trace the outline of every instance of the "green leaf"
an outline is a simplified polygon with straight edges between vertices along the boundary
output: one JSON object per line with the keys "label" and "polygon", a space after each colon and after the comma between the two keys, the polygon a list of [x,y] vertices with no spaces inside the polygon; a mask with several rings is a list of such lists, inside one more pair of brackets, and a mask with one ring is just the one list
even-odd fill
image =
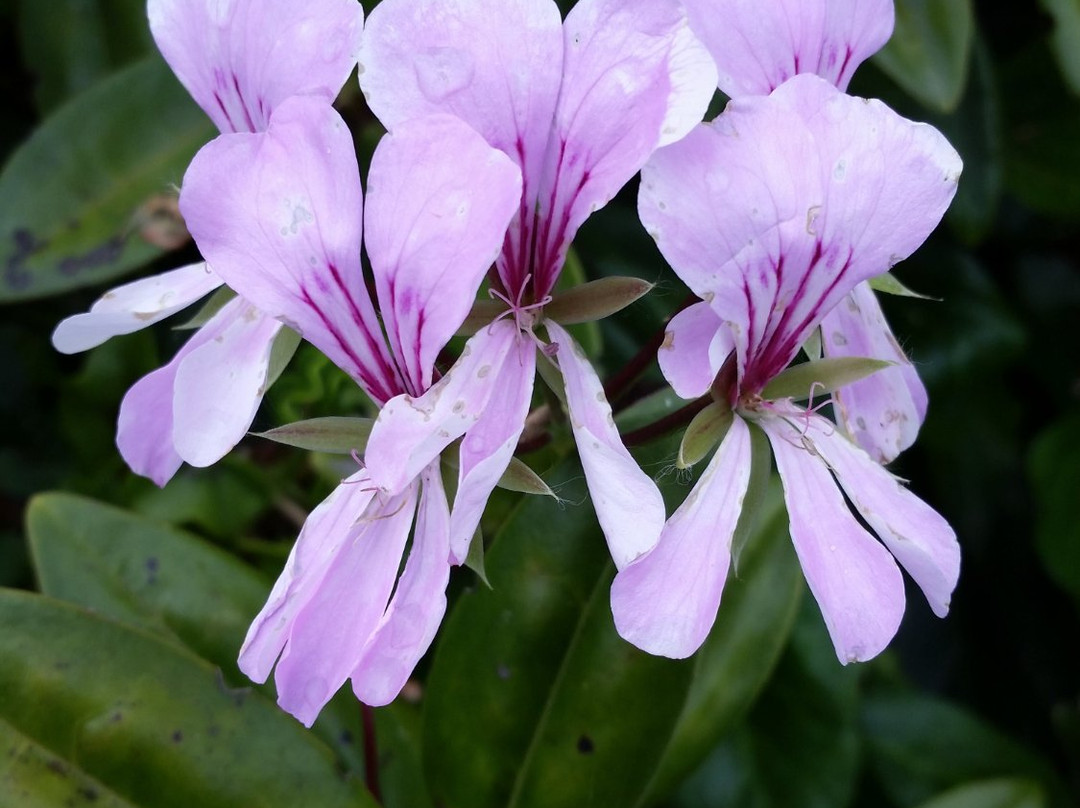
{"label": "green leaf", "polygon": [[1039,782],[1057,806],[1071,805],[1060,782],[1048,764],[980,720],[948,702],[913,693],[883,693],[864,698],[861,721],[869,765],[886,795],[899,806],[919,805],[948,789],[976,780],[1001,777],[1019,777]]}
{"label": "green leaf", "polygon": [[[445,622],[428,682],[424,724],[424,760],[433,801],[450,806],[517,808],[533,806],[631,805],[641,796],[683,706],[693,665],[649,656],[617,637],[607,601],[613,570],[591,506],[561,506],[548,498],[526,497],[495,538],[486,560],[494,590],[466,590]],[[567,481],[569,500],[584,500],[580,467],[567,463],[554,477]]]}
{"label": "green leaf", "polygon": [[192,154],[215,134],[214,128],[156,55],[131,66],[61,106],[14,154],[0,175],[0,303],[35,298],[108,281],[145,264],[163,253],[133,226],[141,207],[179,183]]}
{"label": "green leaf", "polygon": [[22,808],[55,808],[62,805],[71,808],[133,808],[131,804],[103,786],[80,769],[29,738],[0,718],[0,804]]}
{"label": "green leaf", "polygon": [[676,466],[681,469],[690,467],[701,461],[725,436],[732,423],[734,413],[730,407],[714,402],[707,406],[693,418],[687,427],[680,443]]}
{"label": "green leaf", "polygon": [[35,78],[34,93],[38,108],[44,114],[65,100],[87,89],[116,69],[150,53],[154,49],[147,25],[145,0],[51,0],[45,3],[34,0],[19,0],[19,33],[21,50],[27,66]]}
{"label": "green leaf", "polygon": [[596,321],[617,313],[638,300],[652,290],[653,284],[638,278],[621,276],[613,276],[590,281],[556,294],[544,310],[545,316],[565,326]]}
{"label": "green leaf", "polygon": [[808,399],[814,396],[827,394],[866,377],[893,364],[889,361],[860,357],[837,357],[802,363],[788,368],[772,379],[762,392],[763,398],[771,400],[782,398]]}
{"label": "green leaf", "polygon": [[1080,415],[1073,415],[1054,424],[1037,438],[1031,448],[1028,458],[1028,472],[1037,505],[1035,528],[1036,545],[1047,573],[1080,603],[1080,522],[1077,518],[1077,483],[1080,479]]}
{"label": "green leaf", "polygon": [[416,706],[406,703],[400,695],[392,704],[375,710],[375,723],[379,755],[380,781],[385,808],[431,808],[432,803],[423,778],[420,756],[421,716]]}
{"label": "green leaf", "polygon": [[311,451],[339,454],[348,454],[353,451],[363,453],[375,421],[369,418],[329,416],[300,421],[274,428],[265,432],[253,433],[257,436],[287,445]]}
{"label": "green leaf", "polygon": [[159,808],[258,806],[374,806],[358,782],[341,777],[332,750],[260,695],[224,686],[214,667],[167,641],[49,598],[8,590],[0,592],[0,717],[20,732],[134,804]]}
{"label": "green leaf", "polygon": [[1018,779],[995,779],[967,785],[951,790],[942,795],[923,804],[920,808],[1045,808],[1046,802],[1042,790],[1037,783]]}
{"label": "green leaf", "polygon": [[705,644],[695,656],[695,676],[674,733],[649,790],[648,804],[667,793],[704,760],[714,744],[744,717],[772,673],[791,632],[803,591],[802,575],[790,542],[786,514],[778,491],[773,491],[762,520],[762,529],[746,547],[738,574],[732,574],[727,582],[717,620]]}
{"label": "green leaf", "polygon": [[1051,46],[1056,57],[1063,76],[1074,93],[1080,94],[1080,0],[1041,0],[1041,4],[1054,20],[1055,28],[1051,38]]}
{"label": "green leaf", "polygon": [[670,386],[664,387],[640,399],[615,414],[615,420],[620,432],[625,433],[641,428],[673,413],[689,403],[688,401],[679,397]]}
{"label": "green leaf", "polygon": [[939,112],[950,112],[958,104],[966,83],[974,27],[974,13],[971,0],[899,0],[896,4],[896,25],[891,40],[874,58],[877,65],[908,93],[921,103]]}

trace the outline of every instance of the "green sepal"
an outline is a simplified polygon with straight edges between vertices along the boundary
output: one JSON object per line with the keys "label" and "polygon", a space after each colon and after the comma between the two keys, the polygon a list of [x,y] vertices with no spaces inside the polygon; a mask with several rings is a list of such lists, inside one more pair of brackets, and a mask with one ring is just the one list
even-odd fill
{"label": "green sepal", "polygon": [[[563,411],[567,411],[565,384],[560,370],[549,356],[538,348],[537,353],[536,370],[546,385],[557,398],[562,405]],[[572,349],[569,345],[567,349]]]}
{"label": "green sepal", "polygon": [[655,285],[639,278],[622,276],[613,276],[587,282],[555,295],[544,308],[544,316],[564,325],[572,325],[600,320],[618,312],[637,301],[651,290]]}
{"label": "green sepal", "polygon": [[473,571],[488,589],[492,589],[492,587],[486,573],[485,566],[485,552],[483,536],[480,528],[478,527],[473,536],[470,543],[468,552],[463,564],[469,569]]}
{"label": "green sepal", "polygon": [[821,327],[813,329],[810,335],[804,343],[802,349],[804,353],[810,361],[815,361],[820,360],[823,356],[823,347]]}
{"label": "green sepal", "polygon": [[692,419],[683,436],[676,461],[677,469],[687,469],[700,461],[725,437],[734,417],[734,412],[729,408],[714,402],[707,406]]}
{"label": "green sepal", "polygon": [[902,283],[890,272],[885,272],[870,279],[867,283],[875,292],[891,295],[940,302],[940,299],[913,291]]}
{"label": "green sepal", "polygon": [[482,328],[489,325],[501,314],[507,310],[507,304],[501,300],[493,299],[478,299],[456,332],[456,336],[472,336]]}
{"label": "green sepal", "polygon": [[520,459],[513,457],[505,471],[497,483],[497,487],[510,491],[535,495],[552,497],[558,499],[557,495],[535,471]]}
{"label": "green sepal", "polygon": [[375,421],[369,418],[332,416],[309,419],[288,424],[263,432],[251,433],[257,436],[287,445],[312,451],[336,454],[348,454],[354,451],[363,453]]}
{"label": "green sepal", "polygon": [[731,547],[733,571],[737,576],[742,572],[740,564],[743,553],[751,536],[757,534],[762,512],[779,509],[778,497],[773,497],[778,503],[766,508],[766,500],[769,493],[772,467],[771,450],[767,436],[756,424],[748,422],[751,450],[751,462],[748,486],[744,495],[740,516],[733,534]]}
{"label": "green sepal", "polygon": [[302,340],[298,333],[287,327],[283,327],[274,339],[269,359],[266,383],[263,388],[263,392],[275,383],[295,354]]}
{"label": "green sepal", "polygon": [[192,330],[202,327],[211,319],[229,302],[236,297],[236,293],[228,287],[222,286],[213,293],[190,319],[183,323],[172,327],[175,331]]}
{"label": "green sepal", "polygon": [[771,400],[786,398],[807,399],[813,395],[827,394],[867,377],[878,371],[896,364],[888,361],[863,357],[835,357],[794,365],[776,376],[766,385],[761,394],[764,399]]}

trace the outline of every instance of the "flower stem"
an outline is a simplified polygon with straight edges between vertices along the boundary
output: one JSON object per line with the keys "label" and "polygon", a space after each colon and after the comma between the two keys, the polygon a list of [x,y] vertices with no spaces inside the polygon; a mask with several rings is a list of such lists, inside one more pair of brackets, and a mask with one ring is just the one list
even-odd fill
{"label": "flower stem", "polygon": [[365,776],[367,788],[376,803],[381,806],[383,802],[379,780],[379,769],[378,754],[374,716],[374,708],[361,702],[361,713],[364,741],[364,754]]}

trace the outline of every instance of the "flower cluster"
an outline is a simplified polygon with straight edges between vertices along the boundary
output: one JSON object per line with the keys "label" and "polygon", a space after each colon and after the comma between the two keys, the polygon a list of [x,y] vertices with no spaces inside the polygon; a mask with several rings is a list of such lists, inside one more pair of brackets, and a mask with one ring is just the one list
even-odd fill
{"label": "flower cluster", "polygon": [[[272,378],[271,351],[300,334],[352,377],[379,409],[359,468],[311,513],[239,656],[242,670],[261,683],[274,671],[280,705],[308,725],[346,679],[365,704],[386,704],[396,696],[429,646],[444,615],[450,567],[463,563],[488,499],[511,463],[533,401],[538,362],[555,374],[597,516],[618,572],[611,592],[615,625],[626,639],[651,653],[687,657],[704,641],[718,610],[756,442],[770,444],[784,488],[796,550],[842,662],[869,659],[889,643],[904,609],[899,560],[943,615],[958,576],[959,552],[951,528],[882,467],[913,442],[925,412],[926,392],[886,324],[868,282],[911,254],[938,224],[955,191],[961,161],[939,132],[844,92],[857,65],[886,41],[894,23],[890,0],[580,0],[564,20],[553,0],[383,0],[366,21],[356,0],[149,0],[150,27],[165,58],[222,133],[197,154],[182,182],[180,209],[206,262],[122,286],[59,326],[53,340],[61,351],[78,351],[160,320],[225,285],[231,294],[168,364],[134,385],[121,404],[117,443],[132,469],[164,485],[184,461],[200,467],[218,461],[243,437]],[[695,487],[669,519],[657,486],[625,449],[597,372],[565,327],[621,305],[562,306],[555,287],[578,228],[641,171],[640,219],[675,272],[701,300],[673,317],[657,360],[677,395],[706,402],[705,451],[718,446]],[[331,103],[356,68],[367,105],[387,130],[369,165],[365,201],[352,134]],[[803,349],[811,360],[806,396],[792,396],[781,382]],[[797,402],[819,389],[831,394],[836,423]],[[451,366],[437,360],[467,319],[473,333]],[[715,121],[701,124],[717,87],[733,100]],[[491,301],[476,302],[486,278]],[[845,495],[874,535],[848,510]]]}

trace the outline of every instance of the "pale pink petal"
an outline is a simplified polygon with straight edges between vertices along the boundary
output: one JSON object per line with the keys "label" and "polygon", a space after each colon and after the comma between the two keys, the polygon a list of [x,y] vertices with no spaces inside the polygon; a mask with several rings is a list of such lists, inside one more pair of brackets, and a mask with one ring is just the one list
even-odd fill
{"label": "pale pink petal", "polygon": [[343,548],[355,539],[359,519],[366,511],[376,492],[365,471],[361,470],[342,482],[308,517],[278,579],[275,584],[266,603],[250,627],[239,656],[239,668],[252,680],[259,683],[265,682],[289,639],[297,613],[309,601]]}
{"label": "pale pink petal", "polygon": [[881,48],[892,34],[895,16],[893,0],[714,0],[683,0],[695,31],[707,45],[719,69],[719,88],[732,98],[748,95],[766,95],[789,78],[802,73],[815,73],[844,91],[856,68],[867,58]]}
{"label": "pale pink petal", "polygon": [[381,409],[365,450],[365,461],[375,482],[384,489],[393,493],[400,492],[453,441],[460,437],[478,421],[493,395],[504,363],[510,356],[517,357],[514,347],[522,337],[512,321],[502,320],[482,329],[468,341],[459,360],[434,386],[420,397],[401,395],[390,400]]}
{"label": "pale pink petal", "polygon": [[172,415],[175,375],[178,362],[175,358],[171,363],[147,374],[130,387],[121,402],[118,419],[116,443],[121,455],[132,471],[150,479],[159,486],[164,486],[182,465],[182,459],[175,450],[172,439],[173,422]]}
{"label": "pale pink petal", "polygon": [[808,421],[808,437],[821,457],[833,471],[845,492],[863,518],[922,589],[936,615],[945,616],[959,576],[960,550],[954,531],[940,515],[902,485],[900,481],[835,429],[831,423],[819,416],[811,416]]}
{"label": "pale pink petal", "polygon": [[668,324],[663,343],[658,351],[658,363],[665,377],[679,396],[685,399],[694,399],[708,392],[717,374],[734,346],[730,332],[707,303],[701,302],[692,305],[674,316]]}
{"label": "pale pink petal", "polygon": [[295,95],[315,95],[332,102],[355,66],[364,11],[356,0],[151,0],[147,6],[151,31],[160,50],[183,84],[222,132],[253,132],[265,130],[271,114],[286,98]]}
{"label": "pale pink petal", "polygon": [[820,608],[840,662],[844,664],[871,659],[883,650],[896,633],[904,612],[905,600],[902,576],[893,558],[883,545],[862,527],[849,510],[829,469],[797,426],[782,418],[774,417],[759,421],[769,438],[783,485],[790,523],[790,533],[806,580]]}
{"label": "pale pink petal", "polygon": [[398,497],[377,496],[343,538],[343,542],[316,587],[312,589],[293,618],[286,645],[277,664],[275,676],[279,705],[307,726],[311,725],[322,708],[354,671],[373,632],[384,614],[396,581],[400,562],[415,514],[418,485],[410,485]]}
{"label": "pale pink petal", "polygon": [[283,103],[276,111],[265,135],[223,135],[199,151],[188,170],[180,197],[181,211],[202,253],[225,282],[267,314],[284,320],[348,373],[379,403],[404,389],[387,348],[363,278],[360,261],[362,198],[353,140],[346,124],[328,104],[319,98],[295,97]]}
{"label": "pale pink petal", "polygon": [[265,392],[272,345],[282,326],[280,322],[261,313],[243,298],[235,298],[213,317],[226,323],[216,338],[206,341],[188,353],[179,365],[174,383],[173,416],[173,436],[176,452],[187,462],[196,467],[209,466],[221,459],[244,437],[252,422]]}
{"label": "pale pink petal", "polygon": [[520,171],[505,154],[488,146],[476,132],[455,117],[439,114],[403,123],[381,141],[371,161],[365,226],[367,251],[373,269],[384,325],[414,395],[431,386],[433,366],[437,355],[464,320],[475,301],[477,288],[498,256],[509,220],[517,209],[521,194]]}
{"label": "pale pink petal", "polygon": [[655,149],[679,139],[701,120],[715,89],[715,67],[707,51],[690,30],[684,10],[676,0],[582,0],[573,7],[564,24],[565,54],[564,77],[537,210],[539,222],[534,282],[539,297],[549,293],[564,262],[567,247],[588,215],[603,206],[636,174]]}
{"label": "pale pink petal", "polygon": [[876,296],[867,283],[861,283],[824,318],[821,325],[823,350],[826,357],[868,357],[897,363],[833,393],[836,412],[848,434],[879,463],[889,463],[914,442],[926,414],[927,392],[917,372],[902,350],[887,323]]}
{"label": "pale pink petal", "polygon": [[412,545],[407,562],[392,600],[351,675],[354,693],[364,703],[374,706],[386,705],[395,698],[432,642],[446,609],[446,588],[449,578],[450,515],[437,461],[422,472],[422,490]]}
{"label": "pale pink petal", "polygon": [[657,547],[617,573],[611,589],[611,606],[617,631],[625,639],[649,653],[680,659],[691,655],[701,646],[715,621],[730,563],[731,543],[749,481],[750,465],[750,431],[741,418],[736,417],[720,446],[688,497],[666,523]]}
{"label": "pale pink petal", "polygon": [[675,270],[732,328],[740,360],[740,381],[743,392],[756,393],[789,363],[820,319],[860,282],[883,272],[917,248],[940,220],[954,194],[961,166],[959,157],[936,129],[901,118],[879,102],[848,97],[817,76],[800,74],[767,96],[736,99],[712,125],[700,127],[684,140],[657,153],[644,170],[639,210],[646,226]]}
{"label": "pale pink petal", "polygon": [[636,558],[652,549],[659,539],[665,520],[665,507],[657,485],[637,464],[623,443],[616,427],[601,382],[578,344],[558,324],[548,321],[546,327],[552,343],[558,345],[557,359],[565,384],[568,413],[593,505],[617,569],[623,569]]}
{"label": "pale pink petal", "polygon": [[541,175],[547,156],[552,120],[562,80],[563,40],[559,9],[552,0],[383,0],[372,12],[366,25],[361,54],[360,84],[373,112],[391,131],[407,120],[438,112],[454,114],[475,129],[490,145],[505,152],[522,170],[524,187],[515,221],[507,233],[500,269],[506,288],[520,289],[530,257],[530,236]]}
{"label": "pale pink petal", "polygon": [[207,269],[206,263],[200,262],[126,284],[111,290],[93,304],[88,312],[70,316],[58,324],[52,335],[53,346],[59,351],[66,354],[81,352],[100,345],[111,337],[132,333],[168,317],[193,303],[218,288],[223,281]]}
{"label": "pale pink petal", "polygon": [[451,544],[451,560],[456,564],[463,563],[489,497],[510,462],[525,424],[532,396],[536,356],[535,346],[530,340],[520,340],[512,348],[501,369],[492,394],[478,421],[468,429],[460,446],[458,483],[450,521]]}

